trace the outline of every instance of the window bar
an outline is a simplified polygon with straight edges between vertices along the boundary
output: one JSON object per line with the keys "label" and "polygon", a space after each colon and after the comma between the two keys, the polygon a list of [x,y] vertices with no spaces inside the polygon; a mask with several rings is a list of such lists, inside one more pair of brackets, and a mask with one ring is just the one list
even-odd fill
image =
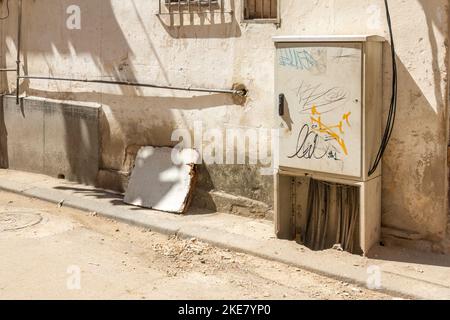
{"label": "window bar", "polygon": [[[191,13],[194,11],[198,12],[198,14],[204,14],[208,12],[215,13],[215,6],[220,9],[220,13],[234,14],[232,9],[225,12],[225,0],[207,0],[159,0],[159,15],[173,15],[177,10],[180,14]],[[167,11],[164,10],[164,5],[167,7]],[[251,1],[249,0],[242,0],[245,1]]]}
{"label": "window bar", "polygon": [[269,0],[269,18],[273,18],[272,7],[272,0]]}
{"label": "window bar", "polygon": [[261,19],[264,19],[264,4],[265,0],[260,0],[261,2]]}

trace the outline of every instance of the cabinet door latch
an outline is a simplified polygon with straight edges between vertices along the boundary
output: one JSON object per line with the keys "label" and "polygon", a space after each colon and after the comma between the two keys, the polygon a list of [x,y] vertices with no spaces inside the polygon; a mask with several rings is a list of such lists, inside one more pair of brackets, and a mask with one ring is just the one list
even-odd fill
{"label": "cabinet door latch", "polygon": [[278,110],[279,116],[284,116],[285,99],[285,95],[281,93],[280,95],[279,93],[278,104]]}

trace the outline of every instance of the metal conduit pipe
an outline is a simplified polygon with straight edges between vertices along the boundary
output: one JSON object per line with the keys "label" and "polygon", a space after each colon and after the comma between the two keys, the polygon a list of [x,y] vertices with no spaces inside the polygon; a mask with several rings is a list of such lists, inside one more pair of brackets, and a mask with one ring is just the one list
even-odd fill
{"label": "metal conduit pipe", "polygon": [[20,101],[19,99],[19,95],[20,87],[19,89],[20,81],[20,68],[21,60],[20,62],[21,48],[21,38],[22,18],[22,0],[18,0],[18,20],[17,41],[17,57],[16,62],[17,66],[16,75],[17,75],[16,80],[16,105],[19,105]]}
{"label": "metal conduit pipe", "polygon": [[144,87],[184,91],[198,92],[219,93],[230,94],[243,97],[247,95],[247,90],[243,89],[212,89],[204,88],[184,87],[170,86],[150,84],[136,82],[122,81],[105,80],[85,79],[65,78],[59,77],[35,76],[18,76],[18,79],[41,80],[65,81],[74,82],[94,83],[103,84],[122,85],[127,86]]}

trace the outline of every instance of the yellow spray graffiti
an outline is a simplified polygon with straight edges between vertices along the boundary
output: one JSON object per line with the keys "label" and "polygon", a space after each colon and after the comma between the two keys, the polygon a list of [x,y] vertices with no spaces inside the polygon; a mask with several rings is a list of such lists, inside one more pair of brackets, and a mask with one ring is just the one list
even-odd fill
{"label": "yellow spray graffiti", "polygon": [[350,120],[351,112],[345,113],[342,118],[342,119],[338,124],[334,125],[327,125],[322,121],[322,117],[320,112],[318,112],[317,107],[313,106],[311,110],[311,119],[313,126],[313,130],[317,132],[326,134],[332,139],[334,139],[340,146],[345,155],[348,155],[348,150],[344,139],[341,135],[345,134],[344,127],[344,121],[351,128]]}
{"label": "yellow spray graffiti", "polygon": [[350,120],[349,120],[351,113],[352,112],[349,112],[345,114],[344,113],[343,120],[345,120],[348,126],[351,127]]}

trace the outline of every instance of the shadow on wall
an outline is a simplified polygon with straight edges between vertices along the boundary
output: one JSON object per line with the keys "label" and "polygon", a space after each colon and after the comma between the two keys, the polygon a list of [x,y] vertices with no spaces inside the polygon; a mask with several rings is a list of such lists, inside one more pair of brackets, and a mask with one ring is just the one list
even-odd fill
{"label": "shadow on wall", "polygon": [[[36,71],[28,71],[39,65],[39,73],[44,72],[44,75],[80,78],[100,78],[104,76],[118,80],[136,81],[135,72],[128,60],[133,54],[131,49],[113,10],[111,1],[93,1],[85,0],[71,1],[43,0],[38,2],[24,1],[23,6],[23,27],[22,31],[23,45],[22,49],[24,73],[34,75]],[[65,111],[63,106],[60,117],[52,125],[56,127],[54,134],[65,137],[65,158],[60,160],[69,162],[71,175],[75,181],[84,182],[80,177],[80,161],[85,161],[77,153],[74,143],[81,141],[86,139],[86,127],[82,121],[74,121],[74,117],[66,114],[71,112],[71,108]],[[78,5],[81,10],[82,23],[81,30],[75,30],[71,32],[60,32],[66,30],[67,8],[71,5]],[[132,87],[119,87],[123,95],[136,95],[138,90]],[[32,94],[29,81],[22,81],[20,91]],[[53,98],[49,92],[42,91],[35,96]],[[73,98],[76,100],[101,103],[100,95],[97,99],[86,100]],[[62,100],[69,100],[68,95],[60,94],[56,98]],[[83,141],[86,146],[95,145],[98,141]],[[46,160],[58,161],[58,153]],[[12,25],[9,30],[16,31],[14,27],[15,21],[11,21]],[[29,66],[29,56],[33,57],[33,65]],[[101,48],[109,46],[113,49],[105,51]],[[78,57],[77,64],[69,57]],[[16,16],[18,12],[11,12],[12,17]],[[43,65],[47,67],[48,71],[43,71]],[[12,33],[11,38],[17,38]],[[79,57],[86,57],[80,61]],[[100,168],[102,158],[100,154]],[[16,53],[10,52],[11,56]],[[48,60],[49,55],[52,60]]]}
{"label": "shadow on wall", "polygon": [[[432,57],[431,66],[423,64],[422,57],[418,51],[415,57],[416,61],[409,61],[408,65],[414,64],[417,70],[429,71],[429,79],[423,78],[420,86],[411,73],[411,68],[404,65],[400,57],[397,57],[399,84],[398,109],[395,129],[383,163],[383,194],[385,195],[383,203],[383,226],[389,228],[405,230],[405,238],[414,233],[413,238],[435,241],[444,239],[447,220],[446,204],[447,200],[446,180],[448,123],[447,114],[448,102],[446,98],[448,94],[445,81],[441,55],[443,44],[437,40],[438,33],[448,34],[448,3],[443,9],[441,0],[417,0],[423,8],[424,26],[428,31],[429,40],[417,37],[417,46],[413,42],[409,44],[411,51],[420,46],[421,41],[429,41],[429,47]],[[386,69],[390,72],[385,77],[385,88],[390,88],[391,79],[390,48],[386,46],[385,53]],[[385,93],[385,105],[389,106],[390,91]],[[433,87],[434,92],[425,94],[421,89]],[[402,34],[395,34],[396,39],[400,39]],[[448,66],[448,49],[447,47],[446,66]],[[402,190],[401,195],[397,190]],[[404,7],[409,6],[405,2]],[[429,84],[423,81],[429,80]]]}
{"label": "shadow on wall", "polygon": [[[435,94],[437,101],[438,108],[445,108],[448,103],[447,96],[448,98],[448,92],[444,92],[443,89],[441,67],[438,55],[440,49],[436,37],[435,30],[437,30],[443,34],[448,34],[450,31],[449,21],[450,17],[450,5],[447,4],[446,10],[438,10],[440,2],[439,0],[418,0],[422,6],[425,13],[425,16],[428,29],[428,35],[430,40],[430,44],[433,57],[432,62],[432,68]],[[447,52],[446,63],[447,68],[449,68],[449,53]],[[447,51],[448,51],[448,37],[447,35]],[[447,18],[447,24],[443,23]],[[448,84],[446,88],[448,89]]]}
{"label": "shadow on wall", "polygon": [[[120,137],[115,129],[111,127],[105,114],[100,114],[100,125],[101,145],[103,150],[108,150],[102,155],[101,170],[105,169],[99,177],[98,186],[118,191],[123,192],[127,182],[123,180],[121,171],[130,169],[125,165],[127,161],[127,150],[129,146],[142,146],[173,147],[179,142],[171,140],[172,132],[180,126],[172,119],[174,110],[204,110],[221,106],[234,105],[232,96],[224,94],[214,94],[197,96],[185,98],[179,97],[162,97],[156,96],[134,97],[130,106],[130,97],[119,94],[110,94],[94,92],[52,92],[31,89],[27,92],[33,96],[44,96],[48,98],[59,100],[71,100],[108,105],[118,127],[127,129],[120,132]],[[76,132],[72,123],[71,132]],[[70,147],[68,153],[75,152]],[[159,119],[166,119],[165,122]]]}
{"label": "shadow on wall", "polygon": [[[80,76],[97,78],[103,76],[116,80],[137,81],[134,70],[128,60],[135,56],[118,21],[110,1],[100,1],[78,0],[74,1],[42,0],[38,2],[24,2],[23,9],[23,37],[24,72],[28,75],[28,54],[32,53],[34,61],[40,59],[47,65],[50,76],[66,76],[75,77]],[[82,21],[81,30],[75,30],[66,33],[66,19],[70,16],[65,12],[70,5],[76,5],[80,6]],[[74,65],[69,57],[82,57],[85,56],[86,66],[91,70],[85,70],[82,65]],[[120,88],[123,93],[130,95],[138,93],[136,88],[127,86]],[[21,90],[27,90],[29,86],[29,81],[23,81]],[[54,59],[60,59],[61,61],[52,60],[53,64],[46,58],[50,55]],[[93,70],[91,63],[95,64],[97,70]],[[39,37],[36,37],[36,32],[41,32]],[[54,66],[61,69],[56,71]],[[110,50],[103,49],[110,46]]]}
{"label": "shadow on wall", "polygon": [[[447,107],[447,115],[449,115],[449,109],[448,101],[450,85],[448,82],[443,93],[443,87],[441,84],[441,76],[439,59],[437,55],[439,48],[435,33],[435,28],[437,28],[440,32],[448,34],[447,39],[447,55],[445,64],[447,67],[447,82],[449,78],[450,66],[450,54],[448,44],[450,33],[450,4],[447,4],[446,10],[440,11],[433,9],[437,7],[436,0],[420,0],[420,2],[423,7],[425,12],[427,12],[426,17],[428,28],[428,32],[433,55],[432,68],[435,94],[438,100],[438,104]],[[447,238],[450,238],[450,206],[447,204],[447,211],[448,215],[447,224]],[[446,30],[441,26],[445,25],[441,22],[447,17],[447,23],[448,29]],[[448,168],[450,166],[450,162],[448,150],[447,151],[447,159],[446,164]],[[448,189],[447,198],[450,203],[450,190],[449,185],[447,185]],[[445,119],[450,125],[450,119]],[[450,141],[447,141],[447,145],[450,146]],[[450,178],[446,181],[450,184]],[[446,130],[450,130],[450,126]],[[450,140],[450,135],[448,137]]]}
{"label": "shadow on wall", "polygon": [[[23,63],[24,73],[32,75],[37,66],[42,71],[45,64],[50,76],[105,78],[124,81],[137,81],[137,71],[132,62],[140,52],[134,52],[127,38],[130,37],[122,25],[130,16],[134,22],[133,28],[142,30],[148,43],[141,44],[152,49],[153,55],[149,57],[137,57],[150,65],[157,67],[162,82],[170,83],[167,69],[154,46],[151,34],[147,31],[149,27],[142,6],[149,10],[154,9],[154,2],[132,1],[126,11],[120,6],[114,5],[108,0],[95,1],[85,0],[43,0],[24,2],[23,25]],[[57,93],[42,88],[38,90],[31,88],[28,80],[21,83],[21,91],[31,95],[62,100],[72,100],[94,102],[109,106],[108,117],[116,120],[116,127],[112,129],[105,115],[101,115],[102,150],[107,150],[101,156],[101,168],[119,170],[128,145],[141,145],[170,146],[176,144],[170,141],[171,132],[176,124],[172,121],[174,110],[199,110],[234,104],[231,96],[220,94],[204,95],[188,98],[156,97],[158,96],[143,97],[141,89],[127,86],[119,87],[121,94],[107,94],[99,92],[84,92],[72,93],[66,84]],[[218,21],[208,21],[207,25],[175,27],[165,26],[167,32],[175,37],[225,37],[240,37],[239,25],[234,17],[227,20],[222,15]],[[80,5],[82,16],[82,31],[64,32],[67,15],[66,10],[69,5]],[[10,24],[7,36],[15,40],[16,9],[12,7]],[[71,135],[82,134],[83,127],[73,128],[74,124],[65,122],[64,126],[70,129]],[[86,63],[85,69],[82,65],[74,65],[71,57],[86,57],[79,63]],[[73,152],[70,147],[71,139],[66,139],[67,154]],[[134,114],[135,123],[130,123],[128,114]],[[72,167],[76,168],[76,163],[72,163]],[[16,52],[9,52],[13,57]],[[39,61],[40,67],[35,62]],[[230,0],[234,7],[234,1]]]}
{"label": "shadow on wall", "polygon": [[[398,195],[398,190],[402,190],[401,196],[384,197],[382,222],[384,227],[406,230],[405,235],[412,232],[417,234],[421,239],[436,240],[444,236],[447,216],[444,209],[446,197],[444,172],[446,164],[447,129],[445,117],[446,113],[441,111],[444,105],[439,106],[439,112],[435,112],[434,101],[429,101],[418,84],[398,56],[397,59],[399,84],[398,105],[396,124],[383,164],[383,195]],[[391,83],[391,73],[384,81]],[[390,48],[386,47],[384,52],[389,52]],[[386,57],[385,61],[391,61],[390,57]],[[439,123],[439,130],[435,128]]]}

